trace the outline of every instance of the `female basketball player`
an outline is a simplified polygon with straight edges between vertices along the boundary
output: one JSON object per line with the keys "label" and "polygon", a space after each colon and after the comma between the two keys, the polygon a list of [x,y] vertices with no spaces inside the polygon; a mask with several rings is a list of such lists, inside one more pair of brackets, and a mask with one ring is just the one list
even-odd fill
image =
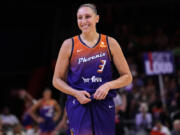
{"label": "female basketball player", "polygon": [[[77,20],[78,26],[82,33],[79,35],[69,39],[65,40],[60,50],[55,69],[53,80],[53,85],[59,90],[69,95],[66,104],[66,109],[72,135],[114,135],[115,129],[115,111],[114,104],[112,99],[116,94],[114,89],[120,88],[130,84],[132,80],[132,76],[129,69],[128,65],[125,59],[122,51],[117,41],[111,37],[101,34],[97,33],[96,25],[99,21],[99,16],[97,13],[96,7],[92,4],[84,4],[79,7],[77,14]],[[112,64],[113,62],[118,71],[120,75],[118,79],[112,80]],[[66,72],[67,73],[67,80],[66,77]]]}
{"label": "female basketball player", "polygon": [[[39,123],[40,133],[40,135],[51,135],[51,134],[54,129],[56,125],[55,122],[59,119],[60,115],[60,108],[56,100],[52,99],[51,94],[52,94],[50,89],[45,89],[45,91],[43,93],[43,98],[41,99],[35,104],[31,107],[29,113],[34,120],[38,123]],[[40,113],[36,114],[37,110]]]}

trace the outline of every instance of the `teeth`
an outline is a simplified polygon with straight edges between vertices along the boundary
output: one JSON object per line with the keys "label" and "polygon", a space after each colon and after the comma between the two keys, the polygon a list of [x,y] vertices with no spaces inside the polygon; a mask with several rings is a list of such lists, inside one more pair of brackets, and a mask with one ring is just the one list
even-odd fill
{"label": "teeth", "polygon": [[84,25],[86,26],[81,26],[84,28],[88,28],[88,25]]}

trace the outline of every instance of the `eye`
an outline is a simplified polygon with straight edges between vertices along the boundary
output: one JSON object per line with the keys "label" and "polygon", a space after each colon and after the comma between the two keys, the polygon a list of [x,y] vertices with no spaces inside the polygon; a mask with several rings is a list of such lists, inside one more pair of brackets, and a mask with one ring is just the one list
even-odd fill
{"label": "eye", "polygon": [[91,15],[85,15],[86,20],[87,19],[91,18]]}
{"label": "eye", "polygon": [[78,16],[78,20],[81,20],[82,18],[82,16]]}

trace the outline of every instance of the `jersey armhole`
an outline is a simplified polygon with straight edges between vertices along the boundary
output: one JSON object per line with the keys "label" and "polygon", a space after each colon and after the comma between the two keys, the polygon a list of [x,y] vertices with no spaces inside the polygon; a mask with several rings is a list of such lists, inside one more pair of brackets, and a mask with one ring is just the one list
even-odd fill
{"label": "jersey armhole", "polygon": [[74,38],[72,38],[72,46],[71,53],[69,59],[71,62],[72,53],[73,55],[74,45]]}
{"label": "jersey armhole", "polygon": [[110,56],[111,62],[113,59],[112,58],[112,54],[110,48],[108,37],[109,36],[106,36],[106,40],[108,48],[108,51]]}

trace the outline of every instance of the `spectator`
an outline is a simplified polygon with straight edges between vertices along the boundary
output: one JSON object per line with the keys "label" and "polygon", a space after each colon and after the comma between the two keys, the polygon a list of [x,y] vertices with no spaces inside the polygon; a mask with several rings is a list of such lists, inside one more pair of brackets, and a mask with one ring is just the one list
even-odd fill
{"label": "spectator", "polygon": [[135,119],[136,123],[136,126],[137,132],[141,132],[143,131],[147,134],[150,130],[152,126],[152,117],[151,113],[148,113],[148,105],[145,103],[141,103],[140,106],[139,111],[141,111],[137,114],[136,115]]}
{"label": "spectator", "polygon": [[14,124],[13,131],[13,135],[26,135],[24,131],[22,130],[22,126],[20,124],[16,124],[15,126]]}
{"label": "spectator", "polygon": [[19,122],[18,118],[14,115],[10,113],[10,111],[9,107],[4,107],[3,110],[2,114],[0,115],[1,121],[2,119],[3,128],[7,129],[8,131],[8,129],[13,127],[14,125],[19,123]]}
{"label": "spectator", "polygon": [[173,129],[171,133],[171,135],[180,135],[180,120],[178,119],[179,120],[175,120],[173,123]]}
{"label": "spectator", "polygon": [[151,131],[150,135],[171,135],[171,134],[168,128],[161,123],[163,122],[157,121],[156,121],[155,125]]}

